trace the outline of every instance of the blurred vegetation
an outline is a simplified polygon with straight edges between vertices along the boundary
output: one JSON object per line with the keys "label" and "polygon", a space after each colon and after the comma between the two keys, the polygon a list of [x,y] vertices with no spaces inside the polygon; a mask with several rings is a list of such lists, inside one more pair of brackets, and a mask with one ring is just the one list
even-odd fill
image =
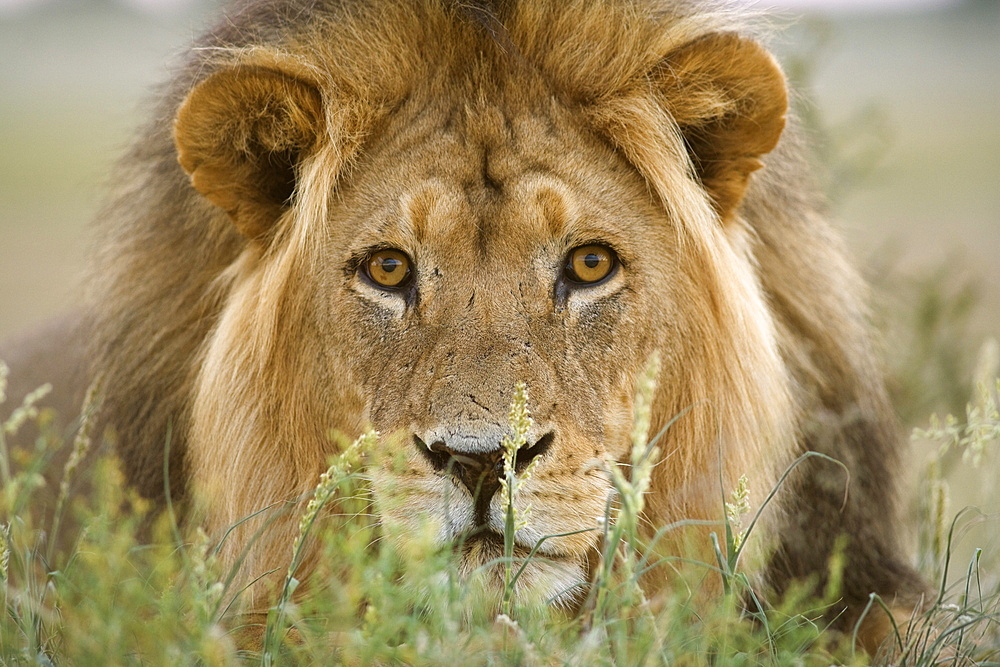
{"label": "blurred vegetation", "polygon": [[[742,572],[739,558],[756,518],[746,516],[748,490],[743,479],[726,506],[727,523],[716,533],[714,564],[671,559],[670,568],[697,573],[653,606],[644,596],[639,576],[662,556],[637,533],[648,478],[658,454],[655,439],[647,444],[654,369],[639,384],[631,462],[608,470],[621,500],[605,510],[603,559],[611,566],[600,568],[580,615],[566,617],[544,604],[522,604],[507,594],[501,615],[482,608],[482,584],[494,581],[493,573],[460,577],[456,549],[408,532],[411,548],[400,551],[374,547],[386,537],[372,516],[371,493],[360,465],[378,441],[369,434],[333,458],[300,520],[300,536],[288,547],[291,564],[267,620],[248,620],[234,613],[242,592],[232,589],[233,574],[219,569],[211,539],[198,529],[179,530],[171,508],[150,525],[149,504],[128,491],[115,457],[104,454],[91,466],[77,466],[95,445],[92,427],[100,393],[90,392],[79,437],[72,443],[60,443],[39,403],[45,390],[28,397],[0,425],[0,665],[391,664],[784,665],[863,665],[870,659],[853,648],[854,634],[828,631],[822,614],[839,596],[841,559],[832,558],[830,582],[817,600],[799,590],[766,609],[746,608],[741,600],[756,599],[750,579]],[[940,595],[924,615],[910,620],[880,658],[899,665],[987,664],[1000,658],[1000,590],[986,579],[979,550],[956,581],[946,576],[956,528],[945,515],[946,483],[932,478],[921,558],[929,576],[940,583]],[[969,409],[966,423],[947,418],[922,434],[962,453],[973,467],[996,465],[1000,437],[1000,397],[991,385],[983,385],[979,403]],[[514,472],[516,453],[528,429],[527,398],[522,389],[512,409],[512,431],[522,436],[508,442],[505,459],[506,543],[526,514],[514,510],[513,497],[532,471]],[[296,596],[296,562],[306,541],[316,541],[322,553],[308,593]],[[57,447],[73,447],[57,488],[46,488],[41,474]],[[512,590],[524,560],[508,549],[505,557],[483,568],[504,567],[505,590]],[[10,448],[7,439],[32,421],[42,433],[33,449]],[[724,596],[706,596],[688,587],[704,577],[722,577]],[[44,494],[58,493],[55,515],[44,519],[31,509]],[[236,637],[251,630],[258,623],[259,650],[239,650]],[[76,538],[60,548],[52,539],[64,515]],[[84,482],[93,492],[70,494],[69,489]],[[0,401],[3,397],[7,372],[0,366]],[[873,612],[891,602],[872,598]]]}

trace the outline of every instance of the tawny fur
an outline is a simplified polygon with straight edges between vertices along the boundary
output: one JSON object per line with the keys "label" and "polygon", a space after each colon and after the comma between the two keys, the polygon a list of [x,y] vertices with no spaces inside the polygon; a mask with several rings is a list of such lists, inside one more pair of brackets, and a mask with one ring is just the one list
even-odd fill
{"label": "tawny fur", "polygon": [[[822,575],[838,535],[849,534],[842,625],[852,622],[872,591],[913,607],[924,587],[900,558],[894,506],[900,444],[864,310],[865,291],[825,219],[793,127],[785,131],[787,92],[778,64],[746,32],[738,14],[699,2],[537,0],[517,2],[256,0],[239,5],[199,43],[161,98],[153,119],[122,163],[114,197],[103,215],[89,298],[93,369],[105,375],[107,421],[117,429],[128,477],[147,497],[163,499],[167,476],[173,498],[196,496],[215,534],[264,507],[293,503],[313,486],[334,450],[330,430],[352,437],[371,422],[403,451],[403,470],[375,465],[374,489],[387,531],[398,545],[423,517],[447,540],[462,531],[471,499],[449,506],[464,490],[427,464],[411,439],[427,432],[474,447],[500,439],[514,382],[528,382],[536,425],[532,441],[555,434],[525,494],[535,522],[518,536],[523,548],[549,533],[595,526],[611,491],[600,462],[625,459],[635,377],[654,350],[663,360],[654,407],[653,433],[666,428],[644,519],[649,533],[682,518],[719,520],[724,496],[746,473],[758,502],[798,454],[813,449],[842,460],[851,472],[814,460],[799,468],[755,536],[757,577],[779,594],[792,579]],[[551,563],[526,573],[522,590],[575,604],[597,547],[597,531],[546,543]],[[376,247],[401,248],[414,258],[418,278],[412,299],[381,293],[360,279],[357,263]],[[614,247],[623,262],[611,280],[599,287],[560,291],[557,281],[570,248],[596,241]],[[275,519],[249,552],[243,577],[285,568],[297,524],[294,510]],[[241,524],[222,553],[232,563],[263,520]],[[248,595],[245,608],[258,611],[270,601],[266,582]],[[666,554],[702,536],[664,536],[659,547]],[[652,594],[670,578],[663,567],[648,578]],[[468,555],[472,565],[491,558],[489,551]]]}

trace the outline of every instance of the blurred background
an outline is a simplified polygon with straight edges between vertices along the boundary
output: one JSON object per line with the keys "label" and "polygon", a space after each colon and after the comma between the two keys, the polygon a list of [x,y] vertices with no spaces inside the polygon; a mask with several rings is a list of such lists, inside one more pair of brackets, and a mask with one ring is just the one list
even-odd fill
{"label": "blurred background", "polygon": [[[772,45],[798,89],[797,109],[816,139],[831,207],[861,266],[876,288],[875,313],[885,334],[897,403],[907,426],[925,425],[931,411],[951,411],[963,419],[981,343],[1000,330],[1000,0],[763,0],[756,7],[777,10]],[[143,100],[153,84],[168,78],[170,63],[219,10],[219,0],[0,0],[0,257],[0,340],[71,305],[88,246],[87,225],[99,204],[108,168],[142,117]],[[954,480],[952,510],[973,502],[998,513],[995,456],[989,474],[973,484],[959,472],[960,458],[955,450],[939,457],[938,442],[921,442],[913,474],[926,482],[925,460]],[[987,502],[976,496],[982,488],[994,492]],[[1000,535],[996,520],[983,535]]]}

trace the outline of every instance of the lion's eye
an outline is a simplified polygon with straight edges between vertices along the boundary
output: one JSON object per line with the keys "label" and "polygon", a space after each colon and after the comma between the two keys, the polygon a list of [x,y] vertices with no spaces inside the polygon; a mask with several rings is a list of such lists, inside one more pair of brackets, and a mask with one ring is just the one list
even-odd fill
{"label": "lion's eye", "polygon": [[384,249],[372,253],[363,264],[363,268],[366,275],[375,285],[388,289],[401,289],[409,283],[412,273],[411,262],[407,255],[401,251],[393,249]]}
{"label": "lion's eye", "polygon": [[599,283],[612,273],[617,263],[617,257],[613,250],[605,246],[599,245],[587,245],[575,248],[568,253],[565,269],[565,275],[572,282],[586,285]]}

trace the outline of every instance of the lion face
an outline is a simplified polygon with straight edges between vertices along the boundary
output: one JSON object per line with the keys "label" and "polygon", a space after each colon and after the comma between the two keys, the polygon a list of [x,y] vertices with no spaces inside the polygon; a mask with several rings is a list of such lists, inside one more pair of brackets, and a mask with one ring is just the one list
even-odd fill
{"label": "lion face", "polygon": [[[449,13],[416,17],[409,29],[382,33],[382,14],[314,38],[305,56],[264,49],[236,56],[196,83],[180,107],[174,129],[179,160],[197,192],[229,215],[213,218],[241,232],[242,250],[213,283],[222,307],[202,348],[192,406],[190,470],[202,495],[212,499],[208,527],[221,531],[267,505],[309,492],[331,452],[329,428],[353,435],[370,423],[384,435],[371,474],[379,516],[392,542],[400,549],[428,531],[438,544],[460,544],[464,569],[496,584],[503,568],[484,566],[503,555],[500,452],[515,384],[527,383],[534,423],[516,467],[536,466],[514,504],[529,521],[516,535],[516,555],[538,554],[518,581],[518,596],[574,606],[599,552],[599,523],[613,497],[606,466],[627,459],[635,378],[655,351],[662,361],[652,420],[653,434],[671,424],[653,475],[643,523],[651,532],[676,519],[718,519],[723,491],[746,473],[763,485],[773,478],[774,447],[792,447],[787,378],[755,271],[751,233],[734,212],[759,156],[774,147],[784,123],[785,83],[772,58],[754,42],[725,33],[666,37],[638,56],[580,63],[570,72],[534,26],[548,24],[525,4],[507,29],[524,60],[510,56],[508,45]],[[281,570],[282,544],[297,524],[273,523],[244,564],[249,571]],[[638,34],[627,11],[611,33],[603,16],[570,52],[580,58],[592,39],[608,39],[608,54]],[[409,41],[377,51],[343,41],[364,34]],[[233,496],[226,485],[251,463],[259,469],[255,483]],[[427,54],[422,32],[439,29],[451,51]],[[225,546],[234,561],[253,524],[245,521]],[[375,61],[351,69],[349,47]],[[410,59],[377,61],[388,53],[409,53]]]}
{"label": "lion face", "polygon": [[598,523],[612,494],[604,463],[625,453],[635,374],[653,348],[658,331],[649,330],[650,315],[670,308],[671,226],[636,172],[611,150],[577,130],[557,107],[518,115],[499,108],[464,109],[457,100],[453,108],[431,109],[415,104],[414,117],[395,120],[420,132],[391,133],[374,147],[346,184],[330,212],[324,276],[315,295],[317,320],[350,339],[339,343],[353,350],[351,374],[363,388],[369,420],[385,435],[392,455],[372,471],[379,512],[392,535],[423,534],[428,523],[440,543],[462,540],[469,571],[502,555],[504,512],[498,491],[501,440],[509,433],[508,414],[515,383],[526,382],[534,424],[517,464],[537,459],[536,468],[516,502],[531,511],[529,525],[517,532],[516,543],[523,556],[543,537],[583,530],[572,536],[547,539],[538,550],[543,562],[525,572],[525,586],[548,598],[573,598],[586,575],[587,557],[599,540]]}

